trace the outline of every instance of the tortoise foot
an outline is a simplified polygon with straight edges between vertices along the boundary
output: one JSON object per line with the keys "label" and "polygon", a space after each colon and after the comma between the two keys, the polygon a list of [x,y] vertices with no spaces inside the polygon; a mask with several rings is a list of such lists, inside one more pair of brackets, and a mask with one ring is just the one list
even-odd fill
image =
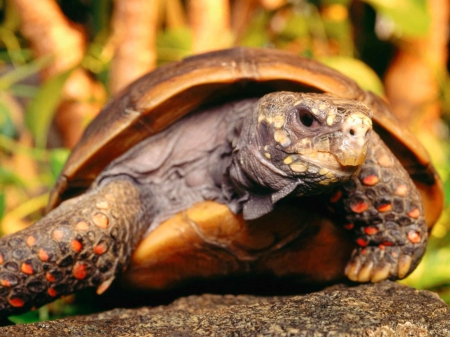
{"label": "tortoise foot", "polygon": [[[0,239],[0,315],[16,314],[38,307],[59,297],[87,287],[97,287],[99,293],[104,291],[115,277],[128,263],[135,242],[142,232],[139,228],[129,226],[138,215],[131,202],[138,204],[138,194],[131,183],[125,180],[112,182],[89,193],[66,202],[29,228]],[[131,204],[114,202],[117,200],[129,200]]]}
{"label": "tortoise foot", "polygon": [[[394,280],[403,278],[413,271],[420,259],[408,254],[411,250],[409,247],[401,246],[395,247],[384,247],[381,249],[378,247],[366,247],[356,249],[353,253],[350,262],[346,265],[345,273],[350,280],[357,282],[379,282],[388,279]],[[421,255],[420,252],[414,251],[414,255]]]}

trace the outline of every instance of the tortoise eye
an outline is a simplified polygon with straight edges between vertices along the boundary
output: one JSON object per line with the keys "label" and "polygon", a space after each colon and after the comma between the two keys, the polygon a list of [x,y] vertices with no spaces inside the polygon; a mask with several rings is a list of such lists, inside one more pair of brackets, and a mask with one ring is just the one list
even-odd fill
{"label": "tortoise eye", "polygon": [[298,108],[298,116],[301,123],[302,124],[306,127],[310,128],[319,126],[319,123],[310,111],[304,108],[300,108],[299,110]]}

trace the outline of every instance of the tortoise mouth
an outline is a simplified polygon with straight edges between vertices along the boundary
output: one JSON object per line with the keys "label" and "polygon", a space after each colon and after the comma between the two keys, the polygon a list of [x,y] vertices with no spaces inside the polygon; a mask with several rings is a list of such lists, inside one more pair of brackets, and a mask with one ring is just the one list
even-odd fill
{"label": "tortoise mouth", "polygon": [[317,151],[306,154],[299,155],[303,160],[321,168],[325,168],[332,171],[346,175],[350,175],[355,171],[357,167],[353,165],[348,165],[342,164],[338,157],[329,152]]}

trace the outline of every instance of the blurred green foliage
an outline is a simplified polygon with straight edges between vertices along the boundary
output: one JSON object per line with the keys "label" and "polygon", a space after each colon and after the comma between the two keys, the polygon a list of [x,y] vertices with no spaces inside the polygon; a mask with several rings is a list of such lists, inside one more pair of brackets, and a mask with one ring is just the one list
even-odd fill
{"label": "blurred green foliage", "polygon": [[[425,0],[369,0],[361,1],[339,0],[292,0],[277,10],[268,11],[258,8],[251,16],[244,31],[236,39],[235,44],[286,49],[304,56],[316,58],[352,77],[363,87],[383,95],[382,77],[394,54],[398,36],[421,37],[428,32],[430,21]],[[13,214],[34,220],[39,217],[46,201],[47,192],[55,181],[70,151],[60,148],[48,148],[48,139],[52,137],[51,121],[59,102],[59,93],[70,72],[55,77],[44,83],[39,83],[37,74],[51,59],[33,59],[27,43],[18,31],[19,23],[17,14],[7,2],[0,2],[0,107],[0,218]],[[106,87],[108,72],[112,55],[107,44],[110,31],[109,23],[113,6],[112,0],[60,0],[59,4],[69,19],[84,27],[89,43],[86,54],[80,66],[91,72],[94,77]],[[404,282],[415,287],[437,290],[450,304],[450,234],[449,213],[447,209],[433,234],[426,257],[415,273]],[[192,41],[192,34],[189,27],[173,28],[160,24],[156,46],[159,65],[189,55]],[[14,318],[17,323],[58,317],[65,314],[86,313],[88,309],[67,304],[62,300],[32,313]],[[450,164],[447,139],[442,137],[429,141],[432,147],[442,154],[439,169],[445,179],[446,196],[450,196]],[[8,164],[16,156],[24,156],[37,164],[37,176],[31,179],[23,177]],[[447,110],[450,106],[450,94],[448,77],[445,73],[442,77],[442,103]],[[6,193],[14,193],[22,202],[13,209],[6,209]],[[27,133],[32,135],[33,143],[23,143],[21,137]],[[442,123],[444,137],[447,125]]]}

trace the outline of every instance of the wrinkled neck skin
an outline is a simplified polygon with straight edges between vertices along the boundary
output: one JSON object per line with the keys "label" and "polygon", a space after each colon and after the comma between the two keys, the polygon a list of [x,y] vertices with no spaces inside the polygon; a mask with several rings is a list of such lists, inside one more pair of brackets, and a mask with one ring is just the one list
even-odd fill
{"label": "wrinkled neck skin", "polygon": [[[230,206],[233,211],[237,213],[242,211],[245,219],[249,220],[258,218],[272,211],[275,203],[285,197],[289,196],[310,195],[324,192],[324,186],[318,185],[316,180],[295,176],[284,171],[274,165],[277,159],[276,156],[269,159],[264,156],[262,148],[261,134],[257,131],[258,123],[257,109],[256,105],[252,113],[245,118],[239,140],[233,150],[231,165],[228,170],[227,182],[224,187],[226,190],[229,184],[231,188],[238,196],[230,197]],[[280,155],[280,161],[283,156]]]}

